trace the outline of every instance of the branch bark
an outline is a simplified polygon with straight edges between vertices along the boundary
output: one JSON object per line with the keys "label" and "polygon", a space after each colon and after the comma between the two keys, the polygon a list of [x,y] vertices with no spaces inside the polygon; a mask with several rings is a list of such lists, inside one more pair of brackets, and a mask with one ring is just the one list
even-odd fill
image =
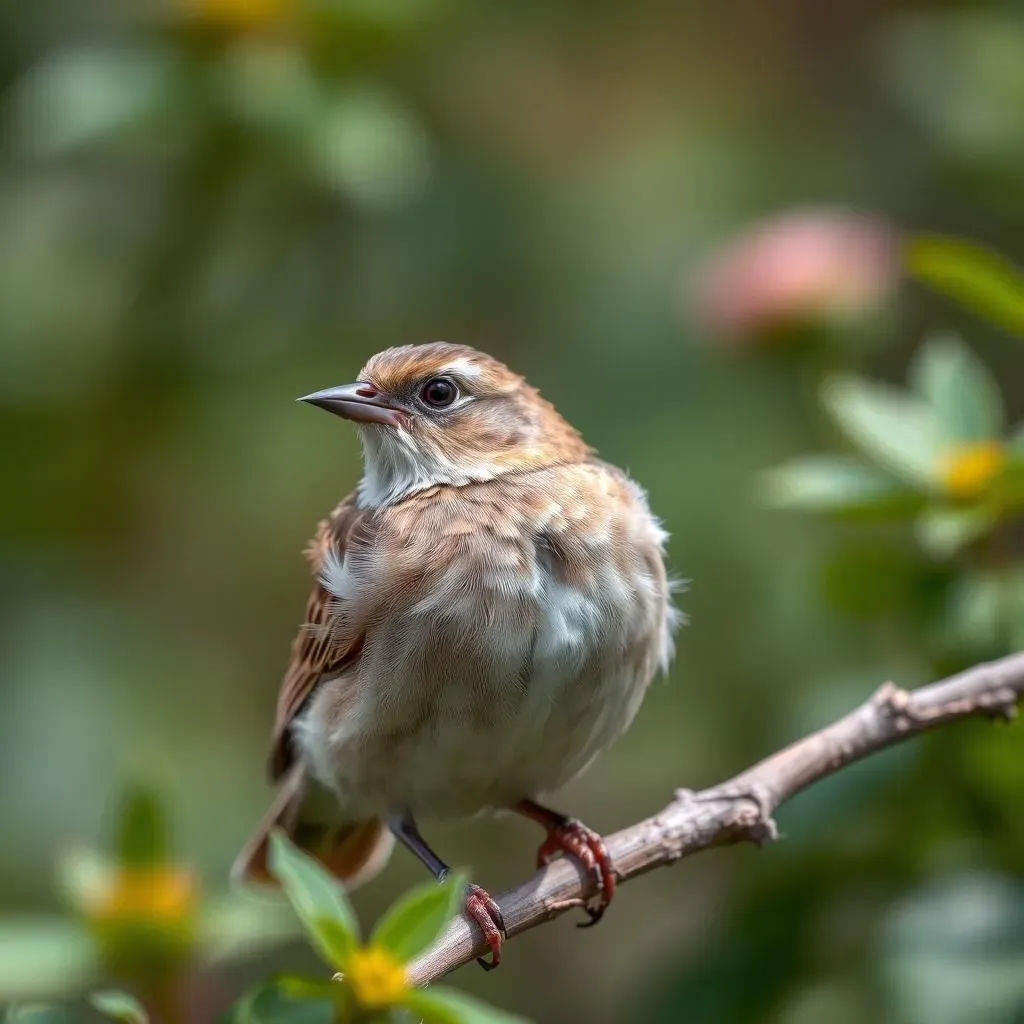
{"label": "branch bark", "polygon": [[[620,883],[713,846],[749,841],[762,844],[779,837],[772,815],[781,804],[817,781],[865,757],[912,736],[968,717],[1013,718],[1024,695],[1024,655],[1023,651],[909,692],[887,682],[866,702],[837,721],[770,756],[721,785],[698,792],[679,790],[662,812],[605,838]],[[598,894],[594,883],[572,860],[558,859],[521,884],[498,898],[510,938],[560,915]],[[488,952],[478,928],[464,915],[456,918],[436,944],[410,966],[412,981],[423,986]]]}

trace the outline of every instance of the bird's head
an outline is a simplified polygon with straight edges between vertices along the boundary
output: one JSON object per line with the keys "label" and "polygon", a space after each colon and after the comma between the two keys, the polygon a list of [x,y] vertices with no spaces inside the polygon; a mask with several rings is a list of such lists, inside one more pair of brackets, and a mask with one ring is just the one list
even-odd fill
{"label": "bird's head", "polygon": [[356,383],[315,392],[300,399],[357,423],[364,447],[365,473],[358,493],[361,505],[386,505],[429,487],[483,481],[507,473],[586,459],[590,451],[579,435],[537,391],[496,359],[466,346],[440,342],[388,349],[370,358]]}

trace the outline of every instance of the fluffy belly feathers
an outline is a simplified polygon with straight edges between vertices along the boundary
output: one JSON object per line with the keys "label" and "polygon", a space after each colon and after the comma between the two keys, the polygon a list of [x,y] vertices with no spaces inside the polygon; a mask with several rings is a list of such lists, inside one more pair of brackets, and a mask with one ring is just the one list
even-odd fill
{"label": "fluffy belly feathers", "polygon": [[[655,672],[670,656],[673,616],[661,558],[663,535],[637,488],[612,470],[580,466],[567,494],[536,473],[513,507],[495,508],[483,486],[459,489],[447,505],[432,495],[425,549],[408,557],[410,586],[385,597],[389,612],[368,623],[358,665],[338,678],[321,683],[295,728],[296,739],[316,778],[336,792],[344,815],[358,818],[400,810],[431,816],[465,816],[554,790],[576,776],[629,725]],[[329,569],[325,582],[339,600],[339,614],[386,573],[390,580],[403,568],[351,558]],[[574,522],[571,509],[584,507],[580,489],[617,487],[623,497],[616,522]]]}

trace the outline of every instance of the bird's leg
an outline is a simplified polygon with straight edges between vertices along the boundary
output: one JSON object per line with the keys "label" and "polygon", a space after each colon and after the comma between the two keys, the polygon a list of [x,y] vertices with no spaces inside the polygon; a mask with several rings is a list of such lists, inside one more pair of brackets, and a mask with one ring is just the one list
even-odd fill
{"label": "bird's leg", "polygon": [[590,927],[600,920],[614,896],[616,879],[613,863],[601,836],[580,822],[545,807],[529,799],[523,799],[513,809],[543,826],[548,832],[547,838],[538,850],[537,867],[543,866],[559,853],[563,853],[576,859],[594,878],[600,886],[600,896],[596,906],[585,908],[591,920],[577,927]]}
{"label": "bird's leg", "polygon": [[[486,970],[491,970],[500,964],[503,938],[508,935],[499,905],[482,887],[471,883],[467,886],[465,910],[480,928],[491,951],[491,960],[480,957],[477,962]],[[450,868],[433,851],[422,836],[415,821],[409,813],[391,815],[388,821],[389,827],[395,837],[413,853],[431,872],[439,882],[443,882],[450,873]]]}

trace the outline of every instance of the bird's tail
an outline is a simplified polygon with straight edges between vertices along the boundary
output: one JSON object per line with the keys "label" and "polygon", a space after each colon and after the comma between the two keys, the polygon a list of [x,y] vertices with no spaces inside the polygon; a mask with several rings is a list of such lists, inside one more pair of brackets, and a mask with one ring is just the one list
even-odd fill
{"label": "bird's tail", "polygon": [[377,875],[387,863],[395,841],[384,822],[377,817],[362,821],[330,825],[306,816],[309,786],[303,765],[296,763],[284,778],[274,802],[235,862],[232,871],[232,882],[278,885],[268,869],[269,839],[272,830],[279,828],[299,847],[319,861],[350,890],[367,882]]}

